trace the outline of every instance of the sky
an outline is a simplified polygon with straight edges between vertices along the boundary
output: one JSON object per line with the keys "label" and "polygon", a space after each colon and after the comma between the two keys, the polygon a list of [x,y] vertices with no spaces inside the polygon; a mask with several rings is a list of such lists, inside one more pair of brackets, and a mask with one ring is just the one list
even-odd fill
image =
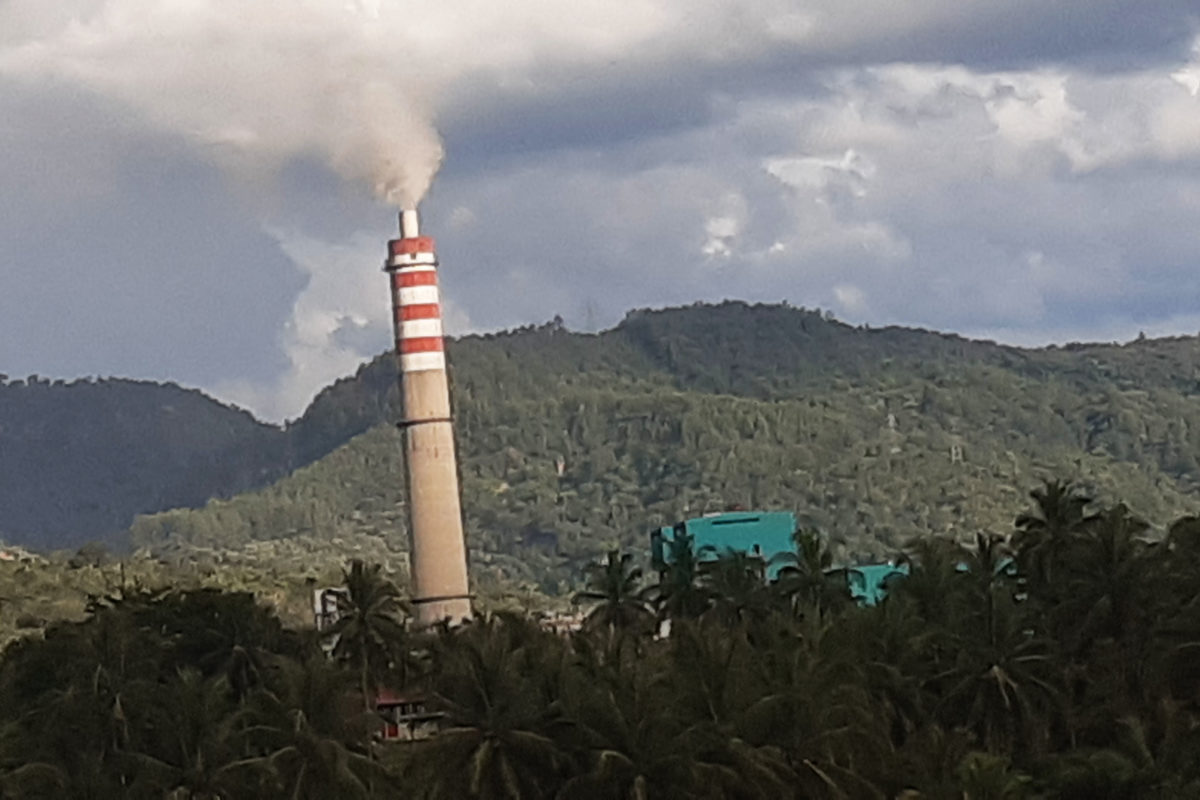
{"label": "sky", "polygon": [[916,326],[1028,346],[1200,332],[1200,9],[1193,0],[632,0],[438,0],[0,0],[0,373],[15,377],[115,376],[176,381],[278,422],[297,417],[319,389],[390,347],[389,296],[381,266],[398,207],[420,200],[423,232],[437,237],[447,329],[456,335],[542,323],[559,314],[576,331],[611,328],[631,309],[735,299],[826,309],[851,324]]}

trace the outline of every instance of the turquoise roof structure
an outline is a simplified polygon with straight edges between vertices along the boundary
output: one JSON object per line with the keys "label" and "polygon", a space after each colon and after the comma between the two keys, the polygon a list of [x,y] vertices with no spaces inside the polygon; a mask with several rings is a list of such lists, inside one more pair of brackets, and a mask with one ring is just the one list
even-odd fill
{"label": "turquoise roof structure", "polygon": [[909,572],[909,564],[882,563],[878,564],[858,565],[847,568],[847,582],[851,596],[862,605],[874,606],[885,598],[888,580],[894,576],[907,576]]}
{"label": "turquoise roof structure", "polygon": [[[670,561],[671,543],[681,536],[691,536],[692,550],[699,561],[714,561],[730,551],[761,558],[765,565],[767,579],[774,581],[789,564],[776,556],[795,552],[794,534],[796,530],[796,516],[790,512],[737,511],[711,515],[687,520],[654,530],[651,535],[651,562],[655,569],[663,570]],[[886,596],[886,585],[890,577],[908,575],[908,564],[879,563],[836,568],[829,572],[845,569],[848,590],[852,598],[863,605],[874,606]]]}
{"label": "turquoise roof structure", "polygon": [[729,512],[691,519],[654,531],[651,535],[651,558],[656,568],[660,568],[668,562],[669,544],[684,533],[692,538],[692,550],[700,561],[714,561],[729,550],[759,557],[767,564],[767,577],[773,580],[787,564],[771,563],[776,555],[794,552],[793,535],[796,529],[795,515],[790,512]]}

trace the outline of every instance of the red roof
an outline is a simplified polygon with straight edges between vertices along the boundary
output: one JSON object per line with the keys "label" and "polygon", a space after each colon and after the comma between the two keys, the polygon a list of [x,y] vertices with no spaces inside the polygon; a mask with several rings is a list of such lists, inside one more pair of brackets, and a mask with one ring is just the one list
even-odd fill
{"label": "red roof", "polygon": [[375,706],[394,705],[404,703],[420,702],[426,700],[426,696],[423,692],[415,691],[398,692],[388,688],[380,688],[377,692],[375,700]]}

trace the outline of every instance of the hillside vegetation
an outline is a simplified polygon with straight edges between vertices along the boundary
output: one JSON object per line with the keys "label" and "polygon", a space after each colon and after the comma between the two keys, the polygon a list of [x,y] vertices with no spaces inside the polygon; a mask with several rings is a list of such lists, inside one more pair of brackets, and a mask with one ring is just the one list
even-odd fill
{"label": "hillside vegetation", "polygon": [[[612,546],[642,551],[650,527],[733,506],[795,510],[803,522],[827,531],[839,562],[891,556],[913,536],[944,532],[966,542],[979,530],[1009,530],[1013,506],[1045,475],[1078,479],[1101,498],[1124,497],[1137,514],[1153,520],[1172,520],[1200,508],[1200,341],[1192,337],[1026,350],[919,330],[854,328],[802,308],[730,304],[632,313],[617,329],[598,335],[574,334],[555,324],[452,342],[451,354],[464,501],[476,581],[522,585],[552,594],[568,591],[581,566]],[[290,433],[303,433],[312,453],[342,445],[270,486],[196,509],[142,516],[130,529],[134,544],[163,554],[197,547],[227,549],[301,536],[320,541],[369,537],[405,542],[404,480],[392,362],[382,357],[322,393]]]}
{"label": "hillside vegetation", "polygon": [[587,609],[577,631],[556,630],[531,613],[482,614],[468,624],[414,629],[401,590],[379,566],[353,559],[342,574],[337,619],[324,631],[290,625],[262,595],[171,583],[151,588],[123,582],[89,601],[86,613],[11,642],[0,651],[0,792],[4,798],[85,798],[530,800],[887,800],[1153,800],[1200,797],[1200,534],[1200,517],[1179,518],[1157,542],[1124,503],[1100,507],[1076,487],[1055,480],[1035,490],[1007,535],[977,535],[967,548],[945,537],[927,536],[906,548],[907,575],[890,580],[878,605],[856,606],[819,533],[799,531],[787,570],[768,584],[762,562],[739,552],[699,564],[684,539],[655,581],[616,549],[585,571],[585,588],[575,598]]}
{"label": "hillside vegetation", "polygon": [[174,507],[201,505],[214,496],[224,497],[268,483],[288,473],[291,466],[284,432],[254,420],[250,414],[176,385],[124,380],[52,381],[35,376],[14,381],[0,374],[0,540],[41,548],[75,547],[90,539],[101,539],[127,528],[136,514]]}

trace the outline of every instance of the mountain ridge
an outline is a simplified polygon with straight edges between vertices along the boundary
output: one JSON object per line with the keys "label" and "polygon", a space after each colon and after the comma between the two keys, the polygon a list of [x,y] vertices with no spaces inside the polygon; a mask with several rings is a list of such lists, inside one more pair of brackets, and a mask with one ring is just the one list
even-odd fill
{"label": "mountain ridge", "polygon": [[[1165,522],[1198,509],[1200,470],[1195,458],[1200,415],[1194,365],[1200,362],[1200,341],[1180,336],[1168,341],[1030,351],[922,331],[857,329],[796,308],[727,304],[641,313],[604,335],[575,335],[554,324],[458,340],[450,346],[465,515],[476,580],[496,585],[529,584],[549,594],[568,592],[577,569],[610,547],[643,550],[646,530],[687,516],[730,507],[792,508],[804,523],[827,530],[840,559],[885,558],[913,537],[938,532],[968,538],[979,530],[1011,527],[1011,510],[1043,477],[1075,478],[1103,497],[1128,499],[1139,514]],[[135,544],[165,552],[192,545],[221,549],[293,538],[348,542],[371,536],[402,552],[407,541],[401,435],[393,428],[394,387],[374,396],[352,382],[324,395],[327,413],[345,402],[362,434],[271,486],[199,509],[140,517],[131,531]],[[377,362],[363,368],[391,371]]]}
{"label": "mountain ridge", "polygon": [[[876,404],[893,408],[871,423],[883,425],[909,402],[924,413],[941,413],[948,437],[979,423],[957,395],[967,388],[1013,400],[1011,390],[1027,382],[1044,402],[1041,411],[1057,426],[1047,442],[1072,441],[1081,456],[1096,450],[1119,462],[1138,464],[1146,458],[1188,495],[1195,480],[1195,398],[1200,392],[1200,338],[1185,337],[1139,340],[1124,345],[1081,343],[1029,349],[914,328],[850,326],[819,312],[789,306],[728,303],[630,312],[618,326],[597,334],[570,333],[557,322],[453,339],[448,343],[462,452],[481,456],[488,447],[512,447],[535,399],[572,398],[576,405],[611,396],[582,416],[560,406],[551,411],[567,428],[601,424],[597,409],[624,414],[648,396],[681,410],[717,407],[724,396],[768,404],[801,402],[804,397],[839,403],[842,393],[866,392]],[[0,394],[0,536],[38,547],[70,546],[126,528],[139,515],[227,499],[241,492],[260,490],[398,417],[395,364],[386,352],[320,391],[300,418],[280,428],[256,421],[249,413],[178,386],[132,381],[2,383]],[[558,444],[580,450],[587,437],[577,430]],[[954,395],[958,409],[938,409],[939,395]],[[1139,415],[1155,424],[1137,433]],[[636,413],[656,416],[653,402]]]}

